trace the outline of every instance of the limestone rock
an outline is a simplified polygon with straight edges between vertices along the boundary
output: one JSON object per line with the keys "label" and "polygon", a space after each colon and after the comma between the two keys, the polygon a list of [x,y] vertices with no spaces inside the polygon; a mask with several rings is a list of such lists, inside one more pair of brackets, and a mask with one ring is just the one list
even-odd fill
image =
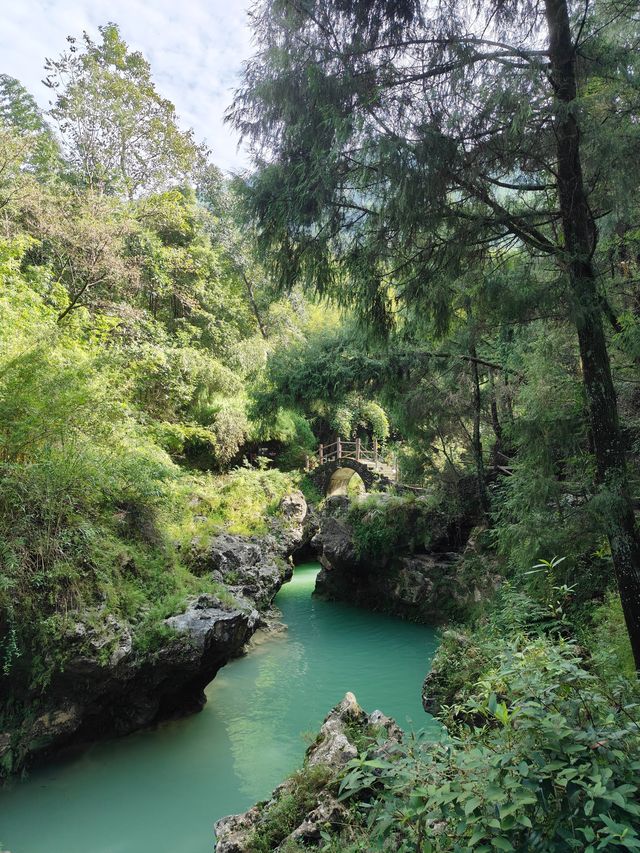
{"label": "limestone rock", "polygon": [[375,710],[368,716],[368,724],[379,729],[384,729],[388,741],[396,743],[401,743],[403,736],[403,731],[392,718],[386,716],[379,710]]}
{"label": "limestone rock", "polygon": [[[163,621],[168,630],[157,650],[136,654],[133,648],[130,628],[107,616],[99,628],[89,626],[86,620],[78,619],[70,632],[69,643],[79,651],[71,657],[64,669],[54,676],[48,690],[47,699],[35,717],[2,737],[0,753],[0,772],[16,771],[28,759],[36,755],[50,755],[73,743],[87,743],[102,737],[129,733],[164,718],[200,709],[205,701],[204,688],[227,661],[240,653],[259,623],[259,613],[253,606],[231,608],[212,595],[200,595],[187,601],[184,611]],[[92,626],[97,615],[91,613]]]}
{"label": "limestone rock", "polygon": [[133,643],[130,626],[118,620],[111,614],[106,614],[99,608],[86,611],[82,614],[82,620],[77,621],[67,634],[70,651],[77,647],[77,653],[68,660],[65,668],[70,673],[86,676],[101,669],[106,665],[114,667],[131,655]]}
{"label": "limestone rock", "polygon": [[332,516],[323,519],[320,529],[313,538],[311,543],[325,572],[337,571],[356,572],[360,565],[353,538],[353,531],[346,521]]}
{"label": "limestone rock", "polygon": [[260,818],[261,810],[258,806],[254,806],[246,812],[242,814],[227,816],[218,821],[215,826],[216,835],[218,840],[215,849],[216,853],[246,853],[246,841],[255,828]]}
{"label": "limestone rock", "polygon": [[457,550],[445,550],[447,541],[441,537],[438,549],[413,553],[408,542],[404,549],[400,548],[389,556],[379,555],[364,559],[359,556],[354,540],[353,531],[341,511],[336,514],[324,515],[319,529],[312,541],[322,567],[316,581],[316,593],[330,599],[344,601],[375,610],[391,612],[402,617],[433,624],[441,624],[463,615],[472,606],[492,595],[499,579],[486,560],[486,569],[477,569],[483,565],[477,551],[477,542],[481,529],[473,531],[467,545]]}
{"label": "limestone rock", "polygon": [[344,823],[348,816],[348,809],[326,790],[319,794],[317,807],[307,814],[302,822],[288,837],[286,841],[294,840],[305,843],[309,842],[316,843],[321,840],[321,831],[329,828],[333,828]]}
{"label": "limestone rock", "polygon": [[[306,767],[323,766],[329,770],[327,784],[318,791],[315,803],[299,819],[298,825],[281,842],[277,849],[282,849],[291,841],[304,845],[319,843],[323,829],[337,827],[344,822],[348,814],[347,807],[336,799],[335,792],[338,773],[348,761],[358,755],[357,747],[349,740],[349,733],[354,725],[364,730],[371,725],[385,730],[388,740],[382,745],[391,747],[402,739],[402,732],[393,720],[378,711],[368,715],[361,709],[353,693],[347,693],[344,698],[325,718],[317,740],[307,751]],[[215,828],[217,840],[216,853],[246,853],[250,838],[260,829],[260,825],[269,815],[269,811],[284,796],[295,793],[295,777],[284,781],[273,791],[269,800],[255,805],[243,814],[226,817],[217,822]]]}
{"label": "limestone rock", "polygon": [[69,734],[77,730],[82,721],[82,709],[79,705],[72,703],[66,703],[55,709],[47,712],[36,718],[30,729],[30,737],[34,739],[45,738],[50,739]]}
{"label": "limestone rock", "polygon": [[283,498],[280,504],[278,517],[271,520],[271,530],[276,542],[277,551],[288,559],[300,560],[310,556],[310,542],[318,527],[316,515],[310,510],[302,491],[296,490]]}
{"label": "limestone rock", "polygon": [[358,704],[353,693],[348,692],[340,704],[334,708],[325,720],[320,730],[319,740],[310,747],[307,753],[308,764],[312,766],[321,764],[333,768],[338,769],[359,754],[357,748],[350,742],[345,732],[345,727],[350,722],[365,724],[367,716]]}
{"label": "limestone rock", "polygon": [[258,607],[265,607],[270,604],[284,581],[290,577],[291,569],[278,554],[268,547],[269,543],[262,540],[249,539],[228,534],[220,534],[213,539],[205,552],[197,556],[201,573],[204,568],[211,572],[214,579],[226,585],[231,592],[253,600]]}
{"label": "limestone rock", "polygon": [[[237,627],[239,611],[222,607],[215,596],[203,594],[189,601],[184,612],[164,620],[164,624],[175,631],[178,636],[188,638],[190,648],[202,655],[208,654],[216,644],[227,644],[234,643]],[[251,610],[246,616],[243,629],[251,632],[260,617],[256,610]]]}
{"label": "limestone rock", "polygon": [[299,525],[303,524],[308,514],[308,506],[305,497],[301,491],[297,490],[284,496],[280,504],[280,513],[287,522]]}

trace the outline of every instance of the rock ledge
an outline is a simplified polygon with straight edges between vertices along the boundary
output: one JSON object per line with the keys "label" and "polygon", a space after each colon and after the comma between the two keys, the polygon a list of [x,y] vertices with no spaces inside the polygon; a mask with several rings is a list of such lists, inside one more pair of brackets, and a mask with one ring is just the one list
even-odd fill
{"label": "rock ledge", "polygon": [[[317,739],[307,751],[302,773],[324,770],[323,782],[315,793],[311,806],[307,804],[301,813],[297,815],[288,834],[278,842],[277,850],[285,848],[288,842],[295,841],[305,846],[317,844],[321,839],[321,831],[339,826],[348,816],[346,807],[336,798],[338,774],[350,760],[358,756],[358,747],[352,741],[354,731],[383,733],[385,741],[381,749],[389,748],[401,741],[403,732],[392,719],[377,711],[368,715],[359,705],[353,693],[348,692],[343,699],[324,720]],[[251,848],[251,840],[269,821],[270,813],[284,798],[295,794],[299,778],[297,774],[285,781],[274,790],[269,800],[257,804],[244,813],[223,818],[214,825],[217,839],[215,853],[247,853]]]}

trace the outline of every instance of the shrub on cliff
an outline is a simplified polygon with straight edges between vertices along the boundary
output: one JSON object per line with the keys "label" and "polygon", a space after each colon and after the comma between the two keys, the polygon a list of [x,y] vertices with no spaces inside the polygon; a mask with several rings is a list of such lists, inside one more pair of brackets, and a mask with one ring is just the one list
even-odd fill
{"label": "shrub on cliff", "polygon": [[359,557],[363,559],[389,559],[400,551],[412,553],[423,550],[443,536],[446,531],[446,520],[430,500],[408,496],[389,496],[375,494],[351,503],[348,513],[348,521],[353,531],[354,544]]}
{"label": "shrub on cliff", "polygon": [[449,737],[441,743],[424,743],[420,738],[409,741],[398,758],[374,770],[354,761],[341,783],[344,797],[365,797],[369,843],[373,848],[428,853],[473,850],[482,853],[523,850],[553,852],[640,849],[638,791],[640,787],[640,720],[635,703],[587,670],[577,648],[572,643],[543,636],[533,639],[523,635],[496,642],[479,678],[462,691],[456,709],[445,709],[444,718],[449,724]]}

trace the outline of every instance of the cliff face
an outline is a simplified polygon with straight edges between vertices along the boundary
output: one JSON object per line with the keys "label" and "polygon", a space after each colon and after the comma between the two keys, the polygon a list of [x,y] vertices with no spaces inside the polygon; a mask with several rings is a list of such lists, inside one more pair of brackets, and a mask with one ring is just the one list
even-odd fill
{"label": "cliff face", "polygon": [[325,515],[312,541],[322,567],[316,583],[316,593],[328,599],[345,601],[371,609],[394,613],[402,617],[432,624],[441,624],[462,615],[494,591],[498,578],[487,571],[477,558],[479,528],[470,531],[462,542],[441,536],[431,548],[417,549],[413,543],[399,544],[390,555],[379,551],[362,556],[358,544],[357,537],[346,513],[335,515]]}
{"label": "cliff face", "polygon": [[135,626],[115,617],[101,608],[78,612],[59,649],[64,662],[44,691],[16,687],[0,706],[0,776],[18,771],[32,759],[51,755],[68,746],[87,743],[102,737],[126,734],[165,718],[197,711],[205,704],[204,689],[222,666],[240,653],[257,628],[269,624],[269,607],[283,583],[291,578],[290,554],[302,546],[310,536],[306,524],[306,503],[299,492],[285,499],[281,520],[266,537],[245,538],[221,533],[192,559],[197,575],[209,574],[222,594],[203,594],[187,599],[179,610],[157,624],[153,642],[143,647],[136,643]]}

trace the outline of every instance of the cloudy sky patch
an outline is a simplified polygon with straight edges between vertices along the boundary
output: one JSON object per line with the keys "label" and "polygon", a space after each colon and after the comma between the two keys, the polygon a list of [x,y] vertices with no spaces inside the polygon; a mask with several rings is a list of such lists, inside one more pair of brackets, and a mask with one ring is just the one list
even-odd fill
{"label": "cloudy sky patch", "polygon": [[3,9],[3,21],[0,30],[0,73],[6,73],[19,79],[46,110],[51,94],[42,84],[44,59],[58,57],[66,48],[67,35],[79,37],[86,29],[95,40],[99,37],[98,26],[113,21],[119,25],[122,36],[132,49],[140,50],[150,62],[154,79],[160,93],[175,103],[183,127],[193,127],[198,139],[206,138],[214,163],[227,170],[236,171],[246,165],[246,156],[237,150],[237,137],[231,129],[223,124],[223,116],[238,82],[242,64],[252,53],[247,15],[248,0],[184,0],[177,4],[172,0],[16,0]]}

